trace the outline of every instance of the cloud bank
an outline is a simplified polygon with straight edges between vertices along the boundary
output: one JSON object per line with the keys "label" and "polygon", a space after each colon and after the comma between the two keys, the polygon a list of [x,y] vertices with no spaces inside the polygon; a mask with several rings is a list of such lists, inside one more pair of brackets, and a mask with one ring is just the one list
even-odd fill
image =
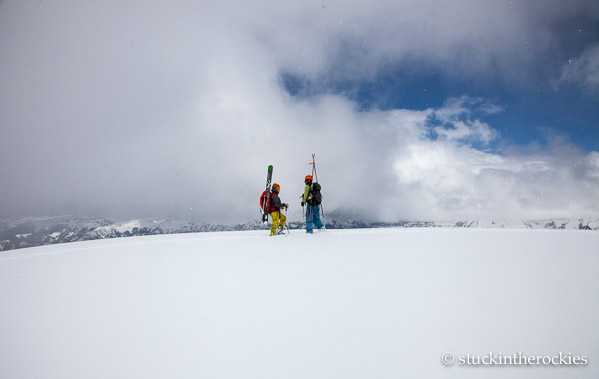
{"label": "cloud bank", "polygon": [[[490,75],[521,86],[536,60],[543,59],[559,41],[550,26],[565,18],[562,5],[542,6],[504,2],[459,1],[455,2],[295,2],[288,4],[272,1],[174,2],[118,2],[86,3],[65,0],[51,3],[12,1],[0,2],[0,137],[3,147],[0,151],[0,217],[64,213],[121,217],[187,217],[212,221],[244,221],[258,217],[258,198],[263,189],[267,164],[275,165],[274,180],[282,185],[281,198],[292,205],[290,216],[300,218],[299,200],[311,153],[316,153],[326,212],[343,211],[378,220],[417,219],[457,219],[468,217],[538,218],[598,215],[599,211],[599,153],[582,151],[549,130],[547,139],[524,147],[507,145],[498,129],[485,119],[505,106],[457,92],[439,108],[420,109],[364,110],[342,94],[326,91],[331,81],[367,80],[390,66],[413,70],[415,64],[443,70],[444,74],[484,81]],[[288,72],[323,88],[301,97],[291,95],[281,79]],[[590,1],[567,3],[568,9],[598,16],[597,5]],[[585,71],[594,54],[592,49],[578,60],[576,72]],[[592,76],[563,72],[564,79],[592,83]]]}

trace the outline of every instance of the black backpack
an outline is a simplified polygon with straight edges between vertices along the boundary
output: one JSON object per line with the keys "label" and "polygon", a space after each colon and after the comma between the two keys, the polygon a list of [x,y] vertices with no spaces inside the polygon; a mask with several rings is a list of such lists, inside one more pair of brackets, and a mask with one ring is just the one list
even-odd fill
{"label": "black backpack", "polygon": [[308,201],[309,204],[314,206],[315,205],[320,205],[322,201],[321,188],[320,184],[314,182],[311,188],[310,195]]}

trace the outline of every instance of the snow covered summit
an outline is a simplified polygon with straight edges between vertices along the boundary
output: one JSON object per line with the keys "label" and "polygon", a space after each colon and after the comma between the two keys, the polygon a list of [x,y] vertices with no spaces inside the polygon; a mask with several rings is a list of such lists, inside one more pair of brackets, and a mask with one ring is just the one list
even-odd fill
{"label": "snow covered summit", "polygon": [[[466,378],[586,378],[599,376],[598,355],[599,315],[598,234],[578,231],[429,228],[403,229],[331,230],[311,236],[293,230],[289,236],[268,238],[263,231],[227,232],[150,236],[80,242],[7,251],[0,254],[0,368],[3,378],[261,378]],[[461,366],[458,359],[472,355],[480,357],[491,353],[503,356],[518,354],[553,357],[557,354],[586,357],[588,365]]]}

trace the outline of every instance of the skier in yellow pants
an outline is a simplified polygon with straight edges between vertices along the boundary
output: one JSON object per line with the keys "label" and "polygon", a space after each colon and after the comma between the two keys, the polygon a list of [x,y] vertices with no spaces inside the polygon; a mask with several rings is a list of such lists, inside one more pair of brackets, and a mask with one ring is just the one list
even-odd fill
{"label": "skier in yellow pants", "polygon": [[284,230],[285,225],[286,221],[286,216],[279,211],[275,211],[270,214],[272,218],[272,226],[270,235],[273,236],[279,234],[284,234],[283,230]]}
{"label": "skier in yellow pants", "polygon": [[280,185],[276,183],[272,185],[271,199],[270,197],[269,208],[270,215],[272,218],[272,226],[270,235],[274,236],[278,234],[284,234],[283,230],[285,226],[286,220],[286,216],[280,212],[281,208],[287,209],[289,204],[282,203],[278,195],[280,190]]}

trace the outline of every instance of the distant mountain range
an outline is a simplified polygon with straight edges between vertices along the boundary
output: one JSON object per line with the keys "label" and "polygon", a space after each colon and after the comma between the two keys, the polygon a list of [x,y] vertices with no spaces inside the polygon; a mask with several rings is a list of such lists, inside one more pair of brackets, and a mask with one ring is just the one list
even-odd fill
{"label": "distant mountain range", "polygon": [[[241,224],[212,224],[203,222],[175,219],[142,219],[119,222],[103,218],[86,218],[70,216],[59,216],[55,217],[30,217],[18,219],[0,221],[0,251],[51,244],[121,237],[165,234],[253,230],[266,230],[270,228],[257,221],[251,221]],[[325,223],[327,229],[377,228],[394,227],[445,227],[474,228],[511,228],[534,229],[570,229],[599,230],[599,219],[559,219],[535,221],[492,221],[474,220],[449,222],[417,221],[400,221],[388,223],[353,220],[349,219],[339,220],[332,218]],[[303,227],[302,222],[290,222],[289,229],[299,229]]]}

